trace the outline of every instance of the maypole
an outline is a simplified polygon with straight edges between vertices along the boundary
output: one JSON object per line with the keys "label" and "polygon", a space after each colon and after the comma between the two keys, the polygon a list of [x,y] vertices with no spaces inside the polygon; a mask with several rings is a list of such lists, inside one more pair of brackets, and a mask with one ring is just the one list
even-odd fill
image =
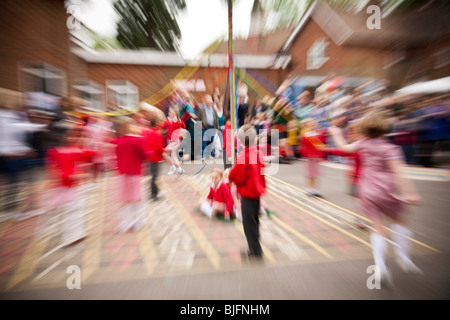
{"label": "maypole", "polygon": [[229,88],[230,96],[230,109],[231,131],[230,135],[231,137],[231,157],[232,165],[234,165],[236,155],[235,146],[237,130],[236,105],[236,75],[234,66],[233,55],[233,37],[232,14],[233,0],[228,0],[228,57],[229,64],[228,68],[228,72],[230,89]]}

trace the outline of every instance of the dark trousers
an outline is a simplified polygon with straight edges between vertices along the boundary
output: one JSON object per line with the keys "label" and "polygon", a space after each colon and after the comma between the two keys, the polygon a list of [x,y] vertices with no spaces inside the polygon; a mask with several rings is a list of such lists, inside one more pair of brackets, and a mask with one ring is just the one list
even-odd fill
{"label": "dark trousers", "polygon": [[159,192],[156,182],[157,178],[159,174],[159,168],[160,163],[158,162],[150,162],[149,165],[149,173],[152,177],[151,178],[150,186],[151,190],[151,196],[152,198],[156,198],[158,194],[158,190]]}
{"label": "dark trousers", "polygon": [[254,199],[241,197],[242,218],[244,231],[247,241],[249,248],[249,253],[253,255],[258,255],[262,254],[262,250],[261,245],[259,239],[260,236],[259,231],[259,220],[260,202],[260,198]]}

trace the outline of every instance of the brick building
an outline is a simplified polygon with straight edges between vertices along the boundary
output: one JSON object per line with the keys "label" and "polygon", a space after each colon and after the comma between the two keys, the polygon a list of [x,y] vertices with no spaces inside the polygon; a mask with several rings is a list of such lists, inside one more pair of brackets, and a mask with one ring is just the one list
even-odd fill
{"label": "brick building", "polygon": [[[68,28],[69,15],[64,0],[23,0],[19,1],[5,0],[0,2],[0,81],[0,88],[24,92],[43,92],[50,95],[60,97],[77,96],[89,101],[92,109],[96,111],[115,109],[121,106],[134,104],[139,101],[146,99],[160,106],[165,102],[161,98],[167,97],[168,85],[174,80],[189,86],[197,96],[212,92],[217,86],[225,93],[228,61],[226,51],[207,54],[194,63],[187,61],[177,53],[164,53],[153,50],[123,50],[109,51],[95,50],[87,46],[80,35],[84,30],[71,32]],[[273,91],[285,78],[283,71],[286,63],[274,65],[275,56],[263,52],[259,54],[242,53],[235,56],[236,65],[260,79],[270,79],[269,91]],[[81,23],[81,29],[86,27]]]}
{"label": "brick building", "polygon": [[291,77],[303,78],[307,84],[314,86],[329,74],[335,74],[346,78],[347,85],[354,86],[371,79],[387,79],[393,90],[414,81],[434,79],[450,75],[450,33],[448,12],[437,6],[432,5],[396,12],[380,19],[380,29],[368,29],[367,22],[370,14],[366,13],[366,7],[357,13],[345,11],[329,6],[323,1],[314,1],[310,6],[299,23],[294,29],[280,50],[279,54],[288,54],[292,57],[288,69]]}
{"label": "brick building", "polygon": [[[187,61],[177,53],[163,53],[152,50],[127,50],[105,51],[91,49],[73,32],[69,32],[67,25],[69,17],[64,0],[2,0],[0,6],[0,87],[23,92],[44,92],[58,97],[79,96],[89,101],[93,110],[104,110],[113,109],[147,99],[158,106],[162,105],[170,90],[170,82],[174,81],[193,90],[195,95],[210,93],[218,86],[223,93],[226,89],[227,63],[227,41],[212,44],[196,62]],[[450,74],[450,47],[448,21],[445,10],[438,12],[431,6],[423,10],[393,15],[381,20],[381,29],[369,30],[366,25],[367,15],[364,10],[357,14],[340,11],[327,5],[322,1],[314,1],[296,26],[267,33],[260,33],[254,30],[247,39],[236,39],[234,43],[235,63],[239,70],[242,79],[248,81],[249,95],[253,98],[266,94],[273,94],[287,77],[305,78],[308,85],[315,86],[330,73],[346,77],[347,85],[355,86],[369,79],[388,79],[394,88],[418,80],[439,78]]]}

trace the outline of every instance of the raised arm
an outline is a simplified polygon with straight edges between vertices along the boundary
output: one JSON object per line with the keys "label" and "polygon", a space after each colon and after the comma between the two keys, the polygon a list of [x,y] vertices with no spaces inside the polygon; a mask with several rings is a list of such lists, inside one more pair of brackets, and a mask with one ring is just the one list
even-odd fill
{"label": "raised arm", "polygon": [[358,151],[356,147],[355,143],[349,144],[346,141],[343,136],[341,131],[338,127],[334,126],[328,127],[328,131],[332,137],[338,149],[339,149],[344,152],[350,153],[354,153]]}

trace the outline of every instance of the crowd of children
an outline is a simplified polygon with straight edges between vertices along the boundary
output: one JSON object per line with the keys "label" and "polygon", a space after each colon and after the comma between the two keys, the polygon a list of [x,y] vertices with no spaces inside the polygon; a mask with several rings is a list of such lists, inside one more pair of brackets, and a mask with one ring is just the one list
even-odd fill
{"label": "crowd of children", "polygon": [[[329,125],[323,126],[322,107],[303,106],[306,111],[299,117],[294,114],[295,108],[281,96],[275,101],[262,100],[265,104],[241,123],[234,145],[236,156],[233,167],[225,165],[225,172],[215,167],[211,174],[211,186],[207,197],[199,200],[199,210],[208,217],[218,216],[228,221],[238,217],[242,222],[249,249],[243,256],[259,259],[263,256],[259,235],[259,213],[268,211],[261,198],[267,192],[264,174],[265,162],[274,160],[273,150],[278,148],[280,158],[287,161],[297,155],[304,158],[306,192],[318,197],[317,180],[320,175],[319,162],[326,156],[337,156],[352,159],[354,166],[351,172],[352,193],[356,195],[365,214],[371,219],[374,229],[370,236],[375,262],[380,269],[384,280],[390,282],[390,276],[385,264],[386,248],[386,217],[392,220],[392,238],[396,245],[399,263],[405,270],[419,271],[410,259],[407,239],[411,235],[404,218],[404,204],[418,205],[421,199],[412,185],[399,174],[400,167],[405,164],[401,149],[383,138],[387,131],[386,114],[373,110],[347,127],[339,115],[327,119]],[[43,207],[49,210],[61,210],[63,218],[63,242],[69,244],[84,238],[87,234],[85,223],[86,191],[105,170],[116,169],[118,173],[118,211],[119,219],[118,232],[139,231],[145,223],[145,188],[142,184],[144,174],[150,173],[150,200],[158,200],[158,179],[160,162],[164,160],[170,165],[169,175],[185,173],[181,167],[179,149],[186,135],[186,117],[179,117],[183,105],[176,104],[169,106],[167,117],[144,109],[134,115],[110,119],[100,116],[72,117],[62,145],[48,149],[46,160],[50,194]],[[231,146],[230,117],[222,109],[223,151],[227,157],[232,157]],[[272,144],[272,131],[276,127],[279,145]],[[195,108],[190,107],[189,118],[195,119]],[[341,131],[347,129],[346,138],[352,140],[348,145]]]}

